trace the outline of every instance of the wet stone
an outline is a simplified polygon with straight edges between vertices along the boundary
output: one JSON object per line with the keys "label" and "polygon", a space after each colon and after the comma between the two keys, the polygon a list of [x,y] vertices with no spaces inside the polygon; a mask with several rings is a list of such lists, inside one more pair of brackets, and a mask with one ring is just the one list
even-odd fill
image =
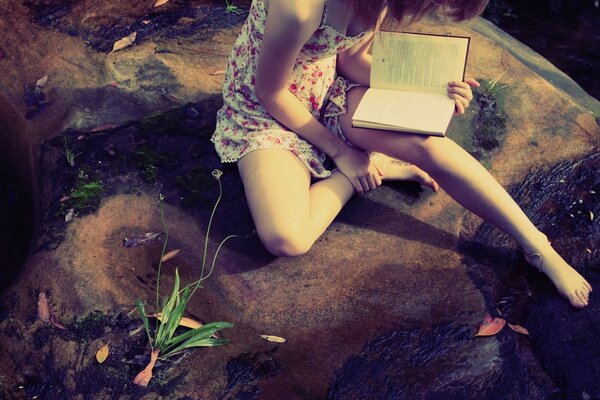
{"label": "wet stone", "polygon": [[547,388],[532,379],[525,363],[514,349],[520,346],[515,334],[506,331],[493,338],[474,338],[474,332],[472,327],[445,322],[430,329],[393,330],[371,341],[360,352],[345,363],[343,367],[335,376],[328,395],[329,400],[340,399],[480,399],[512,398],[543,399],[548,397]]}
{"label": "wet stone", "polygon": [[[464,260],[470,275],[485,297],[489,310],[497,310],[502,301],[508,301],[511,309],[509,317],[525,326],[530,332],[533,349],[548,374],[562,389],[561,396],[568,398],[581,398],[584,391],[592,398],[600,398],[600,346],[596,343],[600,333],[600,306],[597,293],[600,286],[600,224],[595,216],[600,212],[600,153],[594,153],[578,161],[563,162],[547,169],[533,171],[519,184],[514,186],[510,192],[531,219],[548,237],[557,251],[597,289],[590,295],[590,305],[582,310],[575,310],[563,299],[545,276],[526,264],[523,257],[509,256],[517,253],[505,236],[501,235],[488,224],[482,225],[472,237],[465,240],[464,249],[467,256]],[[499,254],[494,263],[489,254],[487,259],[478,256],[477,248],[492,249],[491,254]]]}

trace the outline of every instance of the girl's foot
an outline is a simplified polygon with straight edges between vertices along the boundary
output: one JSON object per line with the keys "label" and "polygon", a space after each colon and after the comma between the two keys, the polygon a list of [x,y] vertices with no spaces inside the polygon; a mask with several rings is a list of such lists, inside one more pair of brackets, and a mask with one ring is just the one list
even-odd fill
{"label": "girl's foot", "polygon": [[439,184],[424,171],[413,164],[386,156],[379,153],[375,153],[370,157],[383,175],[381,180],[409,180],[416,181],[425,186],[428,187],[435,192],[439,192]]}
{"label": "girl's foot", "polygon": [[568,299],[572,306],[578,308],[582,308],[588,305],[589,298],[589,294],[592,290],[591,285],[557,253],[546,239],[544,244],[535,252],[529,254],[525,254],[525,258],[529,264],[537,268],[548,276],[555,286],[561,295]]}

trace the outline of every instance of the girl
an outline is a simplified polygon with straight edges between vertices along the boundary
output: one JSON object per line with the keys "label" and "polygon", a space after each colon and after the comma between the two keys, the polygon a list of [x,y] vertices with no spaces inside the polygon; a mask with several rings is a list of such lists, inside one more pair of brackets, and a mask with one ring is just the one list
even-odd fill
{"label": "girl", "polygon": [[[450,139],[376,130],[352,128],[351,118],[369,83],[371,58],[367,52],[373,37],[372,32],[386,16],[402,23],[409,23],[432,11],[439,11],[459,22],[480,15],[488,0],[253,0],[247,20],[234,46],[225,75],[223,108],[218,113],[216,130],[212,138],[222,162],[237,162],[249,206],[259,237],[273,255],[290,256],[306,253],[353,194],[377,189],[383,179],[400,179],[415,180],[437,192],[440,185],[459,203],[510,235],[522,246],[527,261],[548,276],[562,295],[576,308],[586,307],[592,289],[589,283],[557,254],[543,233],[536,229],[515,202],[483,166]],[[457,114],[463,114],[473,97],[471,87],[480,86],[475,80],[468,79],[463,82],[449,82],[447,95],[455,101]],[[323,165],[327,155],[338,167],[331,172]],[[323,178],[312,184],[310,178]]]}

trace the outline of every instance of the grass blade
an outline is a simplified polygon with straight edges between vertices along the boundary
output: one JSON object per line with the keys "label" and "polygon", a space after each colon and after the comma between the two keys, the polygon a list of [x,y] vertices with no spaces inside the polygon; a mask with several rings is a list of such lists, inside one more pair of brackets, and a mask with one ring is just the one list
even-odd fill
{"label": "grass blade", "polygon": [[[218,331],[225,328],[230,328],[234,326],[232,323],[224,322],[214,322],[205,325],[202,327],[185,333],[175,338],[171,342],[167,342],[167,354],[178,352],[190,347],[206,346],[210,346],[210,344],[196,344],[209,339]],[[174,349],[169,351],[168,349],[184,340],[186,340]]]}
{"label": "grass blade", "polygon": [[148,337],[149,342],[151,347],[153,347],[153,345],[149,328],[149,323],[146,314],[144,305],[139,299],[135,301],[135,304],[140,314],[141,320],[142,318],[143,325]]}

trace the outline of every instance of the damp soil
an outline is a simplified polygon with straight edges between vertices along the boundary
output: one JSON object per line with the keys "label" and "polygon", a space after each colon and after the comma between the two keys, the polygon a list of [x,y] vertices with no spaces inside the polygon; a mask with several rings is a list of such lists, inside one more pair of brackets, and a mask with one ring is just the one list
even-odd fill
{"label": "damp soil", "polygon": [[[212,172],[219,168],[228,170],[221,179],[225,196],[223,203],[235,201],[243,202],[243,191],[236,178],[235,165],[222,166],[212,148],[206,145],[214,129],[214,121],[210,118],[204,118],[205,113],[212,116],[220,100],[186,104],[162,113],[154,113],[139,121],[125,123],[101,132],[79,131],[70,131],[47,142],[42,147],[41,161],[44,168],[42,177],[44,197],[42,207],[42,226],[36,242],[36,251],[55,249],[63,241],[67,225],[74,219],[95,211],[103,198],[117,194],[149,194],[157,198],[161,193],[166,202],[186,209],[193,215],[205,217],[219,190]],[[68,151],[76,156],[72,166],[65,155]]]}

